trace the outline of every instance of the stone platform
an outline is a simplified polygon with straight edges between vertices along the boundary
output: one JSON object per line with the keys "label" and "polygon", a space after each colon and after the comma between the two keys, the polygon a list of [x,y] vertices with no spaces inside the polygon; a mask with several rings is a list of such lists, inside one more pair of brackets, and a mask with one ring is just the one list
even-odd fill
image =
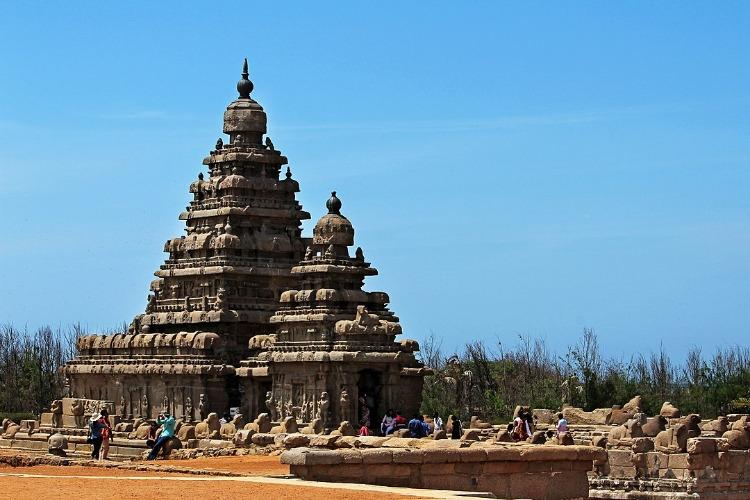
{"label": "stone platform", "polygon": [[291,473],[305,480],[336,482],[359,482],[369,484],[479,492],[488,491],[501,498],[560,499],[587,498],[589,494],[587,472],[592,470],[594,460],[605,460],[606,450],[589,446],[576,446],[492,445],[461,448],[439,449],[380,448],[376,449],[323,450],[299,448],[284,452],[281,456],[282,463],[289,464]]}

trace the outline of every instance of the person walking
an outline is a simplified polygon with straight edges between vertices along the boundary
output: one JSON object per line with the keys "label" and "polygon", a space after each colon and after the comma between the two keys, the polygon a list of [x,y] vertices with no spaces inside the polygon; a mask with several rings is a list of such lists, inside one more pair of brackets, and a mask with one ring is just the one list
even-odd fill
{"label": "person walking", "polygon": [[102,430],[104,425],[101,419],[101,413],[94,413],[89,422],[89,435],[87,442],[92,445],[92,451],[91,455],[92,459],[98,459],[102,442]]}
{"label": "person walking", "polygon": [[175,418],[167,413],[161,413],[156,421],[157,425],[162,426],[162,431],[159,437],[156,441],[147,458],[149,460],[155,460],[159,452],[167,441],[174,436],[175,422]]}
{"label": "person walking", "polygon": [[108,454],[110,443],[113,439],[112,429],[108,417],[108,409],[101,409],[101,416],[99,420],[101,427],[101,446],[98,458],[100,460],[108,460]]}

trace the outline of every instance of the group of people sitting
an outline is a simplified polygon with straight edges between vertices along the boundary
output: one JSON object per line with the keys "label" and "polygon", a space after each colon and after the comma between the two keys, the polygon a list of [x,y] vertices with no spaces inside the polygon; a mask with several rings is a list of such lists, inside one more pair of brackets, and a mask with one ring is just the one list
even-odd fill
{"label": "group of people sitting", "polygon": [[[526,410],[521,410],[511,423],[509,423],[505,432],[498,440],[510,442],[515,442],[526,441],[533,436],[535,430],[535,426],[531,412]],[[554,431],[551,429],[546,432],[546,439],[550,439],[556,436],[560,436],[569,433],[568,423],[561,412],[556,415],[557,421]]]}
{"label": "group of people sitting", "polygon": [[[112,427],[109,420],[108,409],[102,409],[101,412],[94,414],[89,421],[89,436],[86,442],[92,445],[92,459],[107,460],[110,443],[113,439]],[[151,421],[147,437],[146,443],[150,450],[148,457],[149,460],[154,460],[168,440],[175,435],[175,428],[176,422],[174,416],[167,413],[161,413],[155,421]],[[159,427],[161,427],[161,431],[159,434]]]}
{"label": "group of people sitting", "polygon": [[[402,415],[400,411],[389,409],[384,416],[381,422],[380,430],[380,434],[384,436],[388,436],[401,429],[408,429],[409,436],[413,438],[419,438],[426,437],[432,433],[444,430],[444,424],[442,419],[438,413],[434,413],[431,424],[425,421],[424,415],[418,414],[414,414],[412,418],[408,420]],[[451,437],[458,440],[462,434],[462,429],[460,420],[452,415],[451,426]],[[369,432],[366,433],[360,428],[360,435],[368,435]]]}

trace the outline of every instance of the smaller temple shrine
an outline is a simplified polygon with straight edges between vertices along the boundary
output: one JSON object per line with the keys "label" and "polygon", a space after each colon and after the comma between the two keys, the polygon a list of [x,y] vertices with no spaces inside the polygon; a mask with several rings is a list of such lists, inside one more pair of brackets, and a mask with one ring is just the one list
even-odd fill
{"label": "smaller temple shrine", "polygon": [[418,346],[414,340],[394,341],[401,331],[398,318],[388,309],[389,297],[385,292],[363,292],[364,278],[378,273],[366,260],[359,246],[351,256],[349,248],[355,243],[352,223],[340,213],[342,203],[334,191],[326,204],[328,211],[315,225],[311,244],[306,249],[304,259],[290,271],[298,280],[299,288],[282,292],[278,310],[269,320],[276,328],[276,334],[253,337],[249,345],[252,355],[236,372],[243,379],[251,414],[268,411],[275,421],[291,416],[298,420],[308,422],[318,418],[327,426],[344,420],[361,423],[371,414],[382,415],[387,409],[398,408],[406,413],[419,410],[424,369],[414,356]]}

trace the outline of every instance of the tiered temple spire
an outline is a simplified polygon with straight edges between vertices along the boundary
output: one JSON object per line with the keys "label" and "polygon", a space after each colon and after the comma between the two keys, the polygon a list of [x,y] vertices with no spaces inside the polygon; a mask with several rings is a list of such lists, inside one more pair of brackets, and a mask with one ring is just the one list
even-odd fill
{"label": "tiered temple spire", "polygon": [[203,162],[209,174],[199,173],[188,189],[193,198],[179,218],[185,222],[185,235],[168,240],[163,248],[169,256],[155,273],[145,313],[135,317],[127,334],[81,337],[77,357],[64,368],[70,380],[70,392],[77,397],[118,402],[122,419],[153,416],[166,407],[189,422],[203,417],[207,411],[226,412],[231,406],[252,417],[267,410],[275,420],[290,416],[306,422],[315,420],[329,428],[344,420],[356,420],[369,411],[376,414],[396,405],[405,412],[418,410],[424,369],[412,353],[418,349],[416,341],[394,341],[401,330],[398,319],[388,309],[389,296],[383,292],[363,292],[364,277],[377,274],[358,247],[352,257],[348,250],[354,243],[354,227],[341,213],[341,201],[334,191],[326,204],[328,211],[315,225],[312,239],[301,236],[301,221],[311,217],[295,199],[300,187],[288,166],[281,179],[281,168],[289,163],[267,136],[266,112],[250,95],[253,89],[246,60],[237,87],[239,95],[225,110],[223,129],[229,140],[219,139]]}

